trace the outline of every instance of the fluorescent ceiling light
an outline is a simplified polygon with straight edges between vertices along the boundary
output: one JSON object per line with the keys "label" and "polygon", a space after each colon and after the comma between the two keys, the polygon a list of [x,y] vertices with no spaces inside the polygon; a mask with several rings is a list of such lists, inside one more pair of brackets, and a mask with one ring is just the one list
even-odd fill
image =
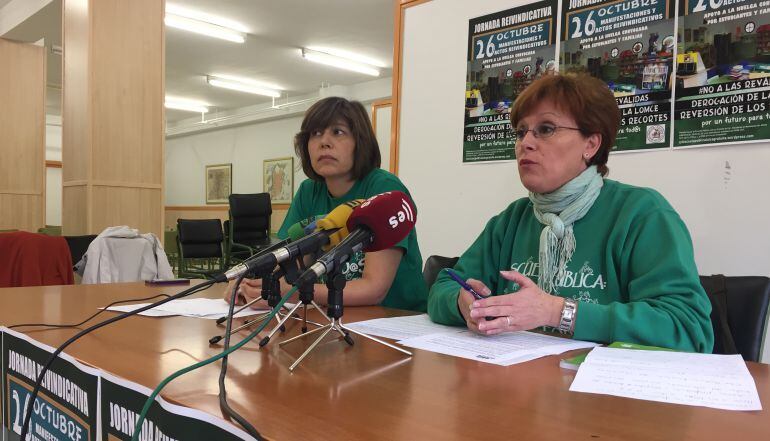
{"label": "fluorescent ceiling light", "polygon": [[174,4],[167,4],[165,9],[166,13],[206,22],[235,30],[244,33],[249,33],[252,31],[240,23],[220,16],[208,14],[200,11],[188,9]]}
{"label": "fluorescent ceiling light", "polygon": [[251,80],[238,78],[227,76],[215,76],[211,75],[206,77],[209,85],[243,92],[277,98],[281,96],[280,91],[274,89],[276,86],[268,85]]}
{"label": "fluorescent ceiling light", "polygon": [[171,109],[193,112],[200,113],[206,113],[209,111],[208,104],[203,102],[183,99],[170,97],[166,97],[164,104],[166,108]]}
{"label": "fluorescent ceiling light", "polygon": [[332,48],[310,46],[306,48],[313,51],[321,52],[361,63],[383,68],[389,67],[384,62],[362,55],[338,49]]}
{"label": "fluorescent ceiling light", "polygon": [[244,26],[239,23],[228,20],[224,18],[196,11],[189,10],[172,5],[166,6],[166,13],[164,22],[168,26],[212,37],[234,42],[241,43],[245,43],[245,36],[248,31]]}
{"label": "fluorescent ceiling light", "polygon": [[302,48],[301,51],[303,57],[307,60],[343,69],[378,77],[380,74],[379,70],[372,66],[347,58],[341,57],[327,53],[306,48]]}

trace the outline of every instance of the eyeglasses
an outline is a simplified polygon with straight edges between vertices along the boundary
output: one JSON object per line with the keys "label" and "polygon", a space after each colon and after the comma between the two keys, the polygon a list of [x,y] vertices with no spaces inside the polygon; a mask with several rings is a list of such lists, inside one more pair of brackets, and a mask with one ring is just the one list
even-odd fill
{"label": "eyeglasses", "polygon": [[519,141],[523,140],[527,133],[531,131],[535,138],[543,139],[548,138],[554,135],[558,129],[566,129],[582,131],[582,129],[575,127],[558,126],[551,124],[544,123],[536,126],[532,129],[518,128],[509,131],[509,137],[512,137]]}

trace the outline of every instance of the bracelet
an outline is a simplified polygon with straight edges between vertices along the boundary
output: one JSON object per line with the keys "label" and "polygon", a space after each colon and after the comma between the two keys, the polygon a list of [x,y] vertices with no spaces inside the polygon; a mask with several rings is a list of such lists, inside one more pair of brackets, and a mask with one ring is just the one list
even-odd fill
{"label": "bracelet", "polygon": [[562,309],[561,314],[560,322],[557,330],[563,334],[573,334],[574,330],[574,326],[577,310],[577,302],[572,299],[564,298],[564,305]]}

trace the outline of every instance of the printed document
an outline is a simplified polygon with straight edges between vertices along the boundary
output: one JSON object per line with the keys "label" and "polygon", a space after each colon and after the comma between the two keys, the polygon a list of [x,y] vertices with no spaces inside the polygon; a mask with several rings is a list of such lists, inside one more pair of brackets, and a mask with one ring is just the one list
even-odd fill
{"label": "printed document", "polygon": [[490,336],[478,335],[466,329],[460,330],[454,329],[454,333],[446,333],[432,334],[400,341],[399,343],[405,346],[505,366],[527,361],[572,350],[595,347],[596,343],[568,339],[524,331],[506,333]]}
{"label": "printed document", "polygon": [[[202,318],[209,319],[217,319],[228,314],[229,307],[228,303],[223,299],[194,298],[192,299],[177,299],[138,314],[141,315],[158,317],[165,316],[181,316]],[[128,312],[140,308],[150,303],[137,304],[114,306],[106,309],[111,311],[122,312]],[[256,310],[247,308],[233,316],[237,318],[250,316],[270,311],[268,310]]]}
{"label": "printed document", "polygon": [[484,362],[506,366],[572,350],[596,347],[595,343],[579,341],[524,331],[507,333],[491,336],[478,335],[465,328],[437,324],[432,322],[427,314],[376,319],[346,324],[350,329],[367,334],[397,340],[400,345]]}
{"label": "printed document", "polygon": [[620,349],[597,347],[592,350],[581,365],[569,391],[611,395],[646,400],[731,410],[762,410],[755,383],[741,355],[726,355]]}
{"label": "printed document", "polygon": [[345,324],[345,326],[353,330],[367,334],[397,340],[401,340],[424,335],[439,333],[452,333],[457,331],[456,327],[447,326],[434,323],[431,321],[427,314],[375,319]]}

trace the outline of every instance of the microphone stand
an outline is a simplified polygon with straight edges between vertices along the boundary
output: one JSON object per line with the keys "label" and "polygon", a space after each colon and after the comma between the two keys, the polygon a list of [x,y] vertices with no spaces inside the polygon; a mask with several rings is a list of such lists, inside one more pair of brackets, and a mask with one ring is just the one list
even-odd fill
{"label": "microphone stand", "polygon": [[[310,334],[323,331],[321,335],[312,343],[289,368],[291,372],[303,361],[328,334],[334,331],[338,332],[349,345],[354,346],[354,341],[349,334],[350,332],[394,349],[410,356],[412,353],[389,343],[367,334],[356,331],[343,325],[342,320],[342,316],[344,311],[343,302],[343,292],[347,282],[343,274],[339,271],[340,265],[335,263],[334,270],[326,274],[326,284],[328,291],[328,297],[327,314],[325,314],[319,309],[330,323],[306,333],[296,336],[284,341],[280,342],[279,346],[286,344],[304,337]],[[312,293],[313,283],[311,282],[300,286],[300,290],[308,290]],[[309,288],[303,285],[310,285]]]}
{"label": "microphone stand", "polygon": [[[308,306],[314,307],[328,320],[330,320],[314,300],[314,292],[313,285],[302,284],[299,288],[299,300],[269,333],[268,335],[259,342],[259,346],[263,347],[268,344],[270,340],[279,328],[283,331],[284,323],[290,318],[296,317],[296,312],[300,306],[303,308],[301,335],[307,335],[307,323],[311,323],[319,326],[318,330],[325,325],[307,321],[307,312]],[[280,264],[282,270],[288,283],[293,284],[297,281],[299,274],[298,266],[304,269],[304,265],[300,257],[297,262],[289,261]],[[280,285],[277,286],[280,294]],[[310,332],[315,332],[316,330]]]}
{"label": "microphone stand", "polygon": [[[252,320],[248,320],[241,325],[231,330],[230,335],[259,323],[261,323],[270,316],[272,311],[281,299],[280,284],[279,280],[283,275],[283,270],[279,269],[274,272],[269,272],[262,277],[262,285],[261,296],[244,305],[237,311],[233,315],[260,300],[266,300],[271,311],[260,315],[256,318]],[[277,312],[274,317],[278,322],[276,329],[285,330],[282,319],[289,316]],[[224,335],[213,336],[209,341],[210,344],[216,344],[224,338]],[[228,317],[222,317],[216,322],[224,321]]]}

